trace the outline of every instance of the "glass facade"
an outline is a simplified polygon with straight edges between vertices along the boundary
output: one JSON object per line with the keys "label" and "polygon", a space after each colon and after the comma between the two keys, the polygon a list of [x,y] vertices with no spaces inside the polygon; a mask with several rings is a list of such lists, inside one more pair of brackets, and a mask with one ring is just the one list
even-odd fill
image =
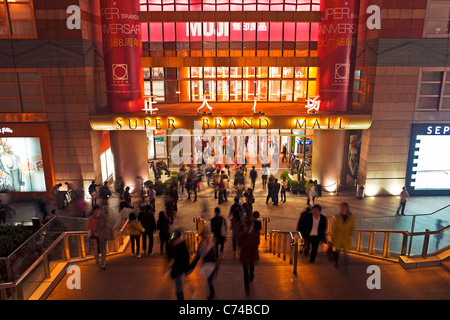
{"label": "glass facade", "polygon": [[142,23],[142,41],[148,44],[148,56],[153,57],[255,57],[261,56],[288,57],[317,57],[318,23],[313,22],[180,22],[158,23]]}
{"label": "glass facade", "polygon": [[165,102],[166,92],[176,90],[179,102],[201,101],[205,100],[223,102],[253,101],[256,99],[260,101],[277,102],[281,101],[292,102],[304,102],[307,96],[313,96],[317,94],[316,75],[318,67],[186,67],[177,69],[177,81],[178,89],[174,86],[167,88],[173,81],[165,81],[164,76],[164,68],[144,68],[145,96],[154,95],[157,102]]}
{"label": "glass facade", "polygon": [[28,38],[34,36],[34,27],[32,2],[29,0],[0,0],[0,38],[10,37],[17,38]]}
{"label": "glass facade", "polygon": [[141,7],[141,11],[320,11],[320,0],[140,0]]}

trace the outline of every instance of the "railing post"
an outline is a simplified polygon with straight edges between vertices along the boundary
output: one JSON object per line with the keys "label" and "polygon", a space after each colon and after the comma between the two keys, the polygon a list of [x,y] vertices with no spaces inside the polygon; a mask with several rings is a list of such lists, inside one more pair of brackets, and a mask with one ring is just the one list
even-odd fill
{"label": "railing post", "polygon": [[13,282],[14,280],[13,274],[11,266],[9,257],[6,257],[6,265],[8,277],[8,281]]}
{"label": "railing post", "polygon": [[293,247],[292,242],[290,242],[289,247],[290,249],[289,256],[290,260],[289,258],[289,263],[292,264],[293,262]]}
{"label": "railing post", "polygon": [[79,237],[79,243],[81,250],[81,254],[82,258],[85,258],[86,256],[86,251],[84,235],[82,233]]}
{"label": "railing post", "polygon": [[427,256],[428,247],[429,243],[430,234],[428,233],[427,233],[424,238],[424,242],[422,252],[422,258],[426,258]]}
{"label": "railing post", "polygon": [[48,279],[51,277],[50,268],[49,264],[48,255],[47,255],[42,262],[44,269],[45,278]]}
{"label": "railing post", "polygon": [[[413,217],[411,229],[411,234],[414,233],[415,225],[416,216],[414,214]],[[408,252],[408,257],[410,256],[412,247],[413,237],[412,235],[410,238],[410,240]]]}
{"label": "railing post", "polygon": [[286,244],[287,240],[287,234],[284,234],[283,237],[283,261],[286,261],[286,254],[287,250],[286,246],[287,242]]}
{"label": "railing post", "polygon": [[361,237],[362,233],[358,231],[357,236],[357,238],[356,251],[359,252],[361,251]]}
{"label": "railing post", "polygon": [[269,245],[269,252],[272,252],[273,246],[273,232],[270,232]]}
{"label": "railing post", "polygon": [[374,237],[374,232],[370,232],[369,246],[368,250],[368,254],[371,255],[372,255],[373,251]]}
{"label": "railing post", "polygon": [[267,228],[268,222],[268,218],[265,218],[264,221],[264,225],[265,233],[264,231],[265,235],[263,236],[265,236],[265,240],[267,240],[267,231],[268,233]]}
{"label": "railing post", "polygon": [[21,281],[20,284],[19,282],[15,288],[15,292],[16,300],[24,300],[23,289],[23,285]]}
{"label": "railing post", "polygon": [[384,258],[388,257],[388,253],[389,237],[389,232],[385,232],[384,237],[383,252],[383,256]]}
{"label": "railing post", "polygon": [[63,254],[66,260],[66,261],[70,261],[71,257],[70,256],[69,244],[68,237],[70,236],[66,235],[63,239]]}
{"label": "railing post", "polygon": [[402,245],[401,254],[403,256],[407,255],[406,254],[408,241],[408,236],[405,232],[403,235]]}
{"label": "railing post", "polygon": [[297,271],[298,257],[298,240],[295,240],[294,247],[294,256],[293,267],[293,271],[294,275],[297,275]]}
{"label": "railing post", "polygon": [[281,257],[281,233],[279,233],[278,236],[278,241],[277,246],[278,244],[277,252],[278,250],[277,254],[278,258]]}

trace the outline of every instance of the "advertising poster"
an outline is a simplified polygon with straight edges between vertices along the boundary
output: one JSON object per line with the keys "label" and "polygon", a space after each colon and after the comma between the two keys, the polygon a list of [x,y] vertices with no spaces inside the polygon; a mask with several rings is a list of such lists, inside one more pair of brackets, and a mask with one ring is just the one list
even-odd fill
{"label": "advertising poster", "polygon": [[14,137],[10,138],[0,138],[0,190],[11,192],[45,192],[46,190],[44,167],[41,151],[40,138],[25,138]]}
{"label": "advertising poster", "polygon": [[348,162],[347,171],[347,175],[354,181],[347,181],[348,183],[352,183],[357,179],[359,166],[360,154],[361,141],[362,131],[351,131],[349,141]]}

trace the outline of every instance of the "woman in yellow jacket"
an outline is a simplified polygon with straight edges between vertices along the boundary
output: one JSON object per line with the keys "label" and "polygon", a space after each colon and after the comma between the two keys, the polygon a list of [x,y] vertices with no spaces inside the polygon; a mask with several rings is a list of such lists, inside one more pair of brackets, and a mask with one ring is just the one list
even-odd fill
{"label": "woman in yellow jacket", "polygon": [[355,221],[354,217],[349,210],[349,206],[345,201],[339,205],[340,209],[340,213],[334,216],[335,220],[332,233],[332,239],[333,245],[335,249],[335,266],[338,267],[338,261],[340,252],[343,248],[344,254],[344,259],[345,269],[347,270],[348,259],[347,256],[346,251],[351,249],[352,236],[355,228]]}
{"label": "woman in yellow jacket", "polygon": [[[131,212],[129,216],[129,221],[127,225],[127,230],[130,237],[131,243],[131,245],[132,255],[137,257],[139,258],[141,257],[140,252],[140,241],[141,233],[145,232],[145,230],[140,221],[138,221],[136,216],[134,212]],[[136,246],[136,250],[135,252],[135,248]]]}

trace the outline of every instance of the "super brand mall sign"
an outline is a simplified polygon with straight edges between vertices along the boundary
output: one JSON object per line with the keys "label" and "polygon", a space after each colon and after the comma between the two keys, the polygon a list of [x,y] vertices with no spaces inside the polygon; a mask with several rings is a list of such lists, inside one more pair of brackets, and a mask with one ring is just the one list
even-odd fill
{"label": "super brand mall sign", "polygon": [[121,115],[107,114],[105,115],[95,115],[91,116],[91,126],[93,130],[106,130],[113,131],[136,130],[165,130],[188,129],[201,129],[205,130],[212,129],[222,130],[257,129],[304,129],[327,130],[341,130],[366,129],[370,128],[371,122],[371,116],[369,115],[321,116],[303,116],[299,117],[291,116],[244,116],[240,117],[220,116],[194,116],[188,117],[172,116],[151,116]]}

